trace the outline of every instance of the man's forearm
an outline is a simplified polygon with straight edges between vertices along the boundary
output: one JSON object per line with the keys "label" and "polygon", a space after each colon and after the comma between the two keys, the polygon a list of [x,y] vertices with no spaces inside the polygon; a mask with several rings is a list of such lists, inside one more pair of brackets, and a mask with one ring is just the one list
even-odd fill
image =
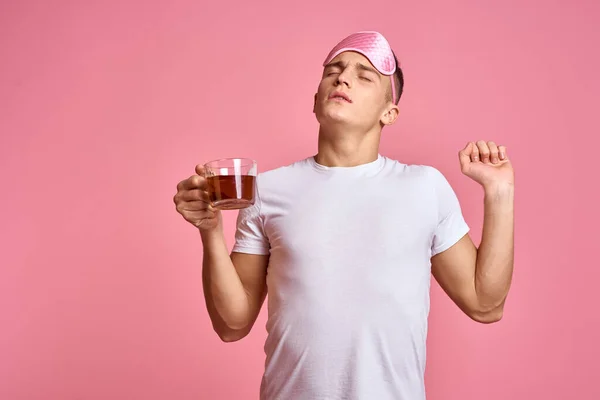
{"label": "man's forearm", "polygon": [[220,329],[240,329],[246,326],[248,322],[249,307],[248,298],[240,278],[231,260],[226,244],[223,232],[220,228],[208,233],[201,233],[203,245],[203,274],[202,272],[204,294],[209,314],[214,325]]}
{"label": "man's forearm", "polygon": [[485,311],[492,311],[503,305],[508,293],[512,279],[514,256],[514,186],[506,184],[485,188],[484,213],[484,218],[482,239],[477,254],[475,286],[481,308]]}

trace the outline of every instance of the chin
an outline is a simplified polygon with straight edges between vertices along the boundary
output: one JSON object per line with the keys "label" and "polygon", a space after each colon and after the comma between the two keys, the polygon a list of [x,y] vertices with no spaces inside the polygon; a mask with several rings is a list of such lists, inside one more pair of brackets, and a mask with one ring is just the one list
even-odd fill
{"label": "chin", "polygon": [[352,122],[348,119],[337,116],[321,116],[320,118],[316,118],[321,126],[339,126],[350,125],[351,123]]}
{"label": "chin", "polygon": [[316,116],[319,123],[323,125],[330,124],[341,124],[345,123],[348,124],[352,122],[352,119],[345,110],[335,110],[328,107],[324,107],[324,108],[316,112]]}

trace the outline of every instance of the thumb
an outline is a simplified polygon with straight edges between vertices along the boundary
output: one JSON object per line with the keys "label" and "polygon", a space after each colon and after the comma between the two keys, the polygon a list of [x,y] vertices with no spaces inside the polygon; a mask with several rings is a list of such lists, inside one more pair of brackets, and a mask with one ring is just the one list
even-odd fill
{"label": "thumb", "polygon": [[199,176],[205,177],[205,167],[203,165],[199,164],[197,166],[196,164],[195,170],[196,174],[201,175]]}

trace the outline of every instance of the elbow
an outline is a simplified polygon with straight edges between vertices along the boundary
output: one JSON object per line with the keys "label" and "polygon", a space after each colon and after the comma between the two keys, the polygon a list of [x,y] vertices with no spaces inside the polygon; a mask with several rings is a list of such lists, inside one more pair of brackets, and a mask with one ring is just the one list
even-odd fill
{"label": "elbow", "polygon": [[495,312],[491,313],[492,312],[483,314],[478,314],[470,317],[477,322],[483,324],[490,324],[498,322],[502,319],[502,312]]}
{"label": "elbow", "polygon": [[243,335],[238,333],[234,331],[235,332],[217,332],[218,335],[222,342],[226,343],[230,343],[238,341],[242,339],[247,335]]}
{"label": "elbow", "polygon": [[248,335],[248,332],[244,330],[219,329],[221,330],[215,330],[218,336],[222,342],[226,343],[230,343],[238,341],[242,339]]}
{"label": "elbow", "polygon": [[250,330],[247,326],[243,328],[237,329],[227,326],[222,326],[216,327],[212,327],[222,342],[226,343],[230,343],[238,341],[244,338],[249,334]]}
{"label": "elbow", "polygon": [[500,306],[492,309],[482,310],[474,310],[468,313],[467,313],[470,318],[475,321],[482,324],[492,324],[498,322],[502,319],[504,310],[503,311],[503,306]]}
{"label": "elbow", "polygon": [[248,335],[252,326],[250,322],[241,318],[236,319],[232,318],[228,318],[228,319],[218,316],[211,318],[213,330],[224,343],[229,343],[239,341]]}

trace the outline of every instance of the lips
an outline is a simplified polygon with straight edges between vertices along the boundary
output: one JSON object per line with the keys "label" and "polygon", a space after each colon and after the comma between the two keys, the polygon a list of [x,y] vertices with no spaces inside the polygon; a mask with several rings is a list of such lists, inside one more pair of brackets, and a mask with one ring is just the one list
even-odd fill
{"label": "lips", "polygon": [[352,102],[348,95],[344,93],[339,91],[334,91],[336,92],[331,93],[328,98],[330,100],[342,100],[347,102],[352,103]]}

